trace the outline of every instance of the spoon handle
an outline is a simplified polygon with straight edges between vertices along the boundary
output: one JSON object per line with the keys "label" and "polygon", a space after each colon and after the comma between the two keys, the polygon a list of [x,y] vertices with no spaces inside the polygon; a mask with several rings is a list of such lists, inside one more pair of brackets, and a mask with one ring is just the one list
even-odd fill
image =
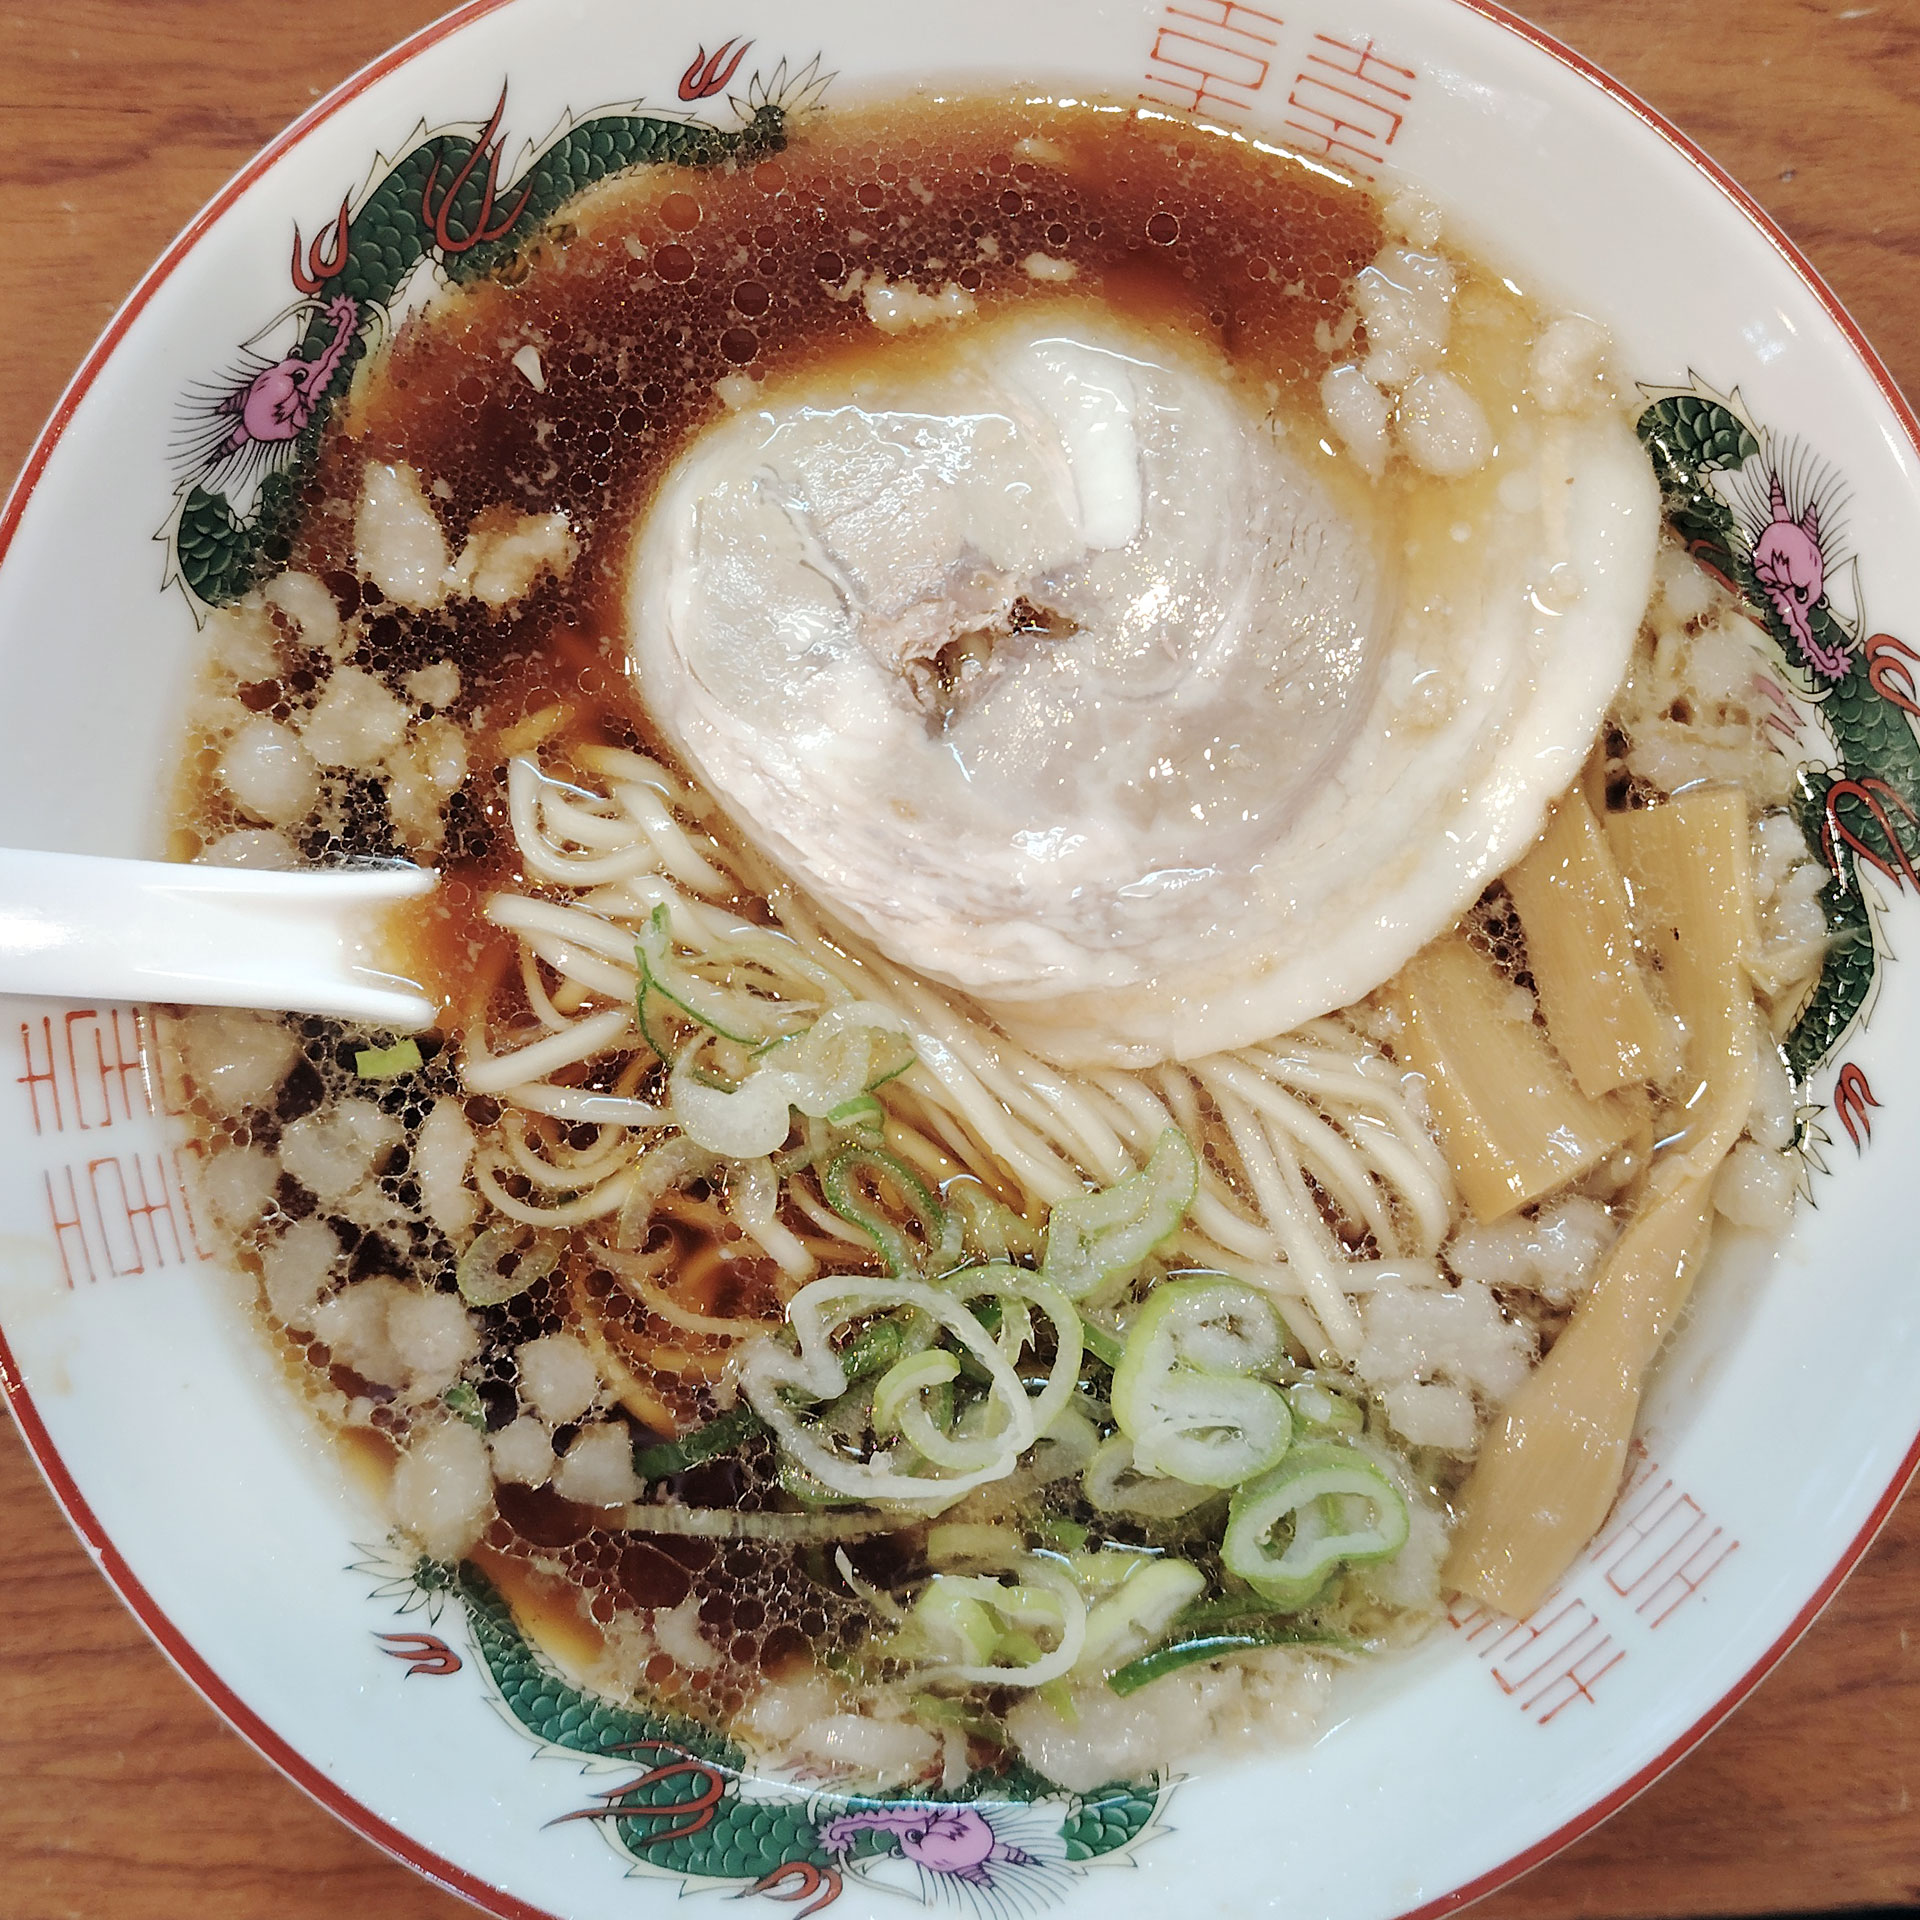
{"label": "spoon handle", "polygon": [[437,1009],[411,984],[381,967],[380,921],[396,903],[429,892],[437,876],[421,868],[270,872],[0,848],[0,993],[141,1002],[170,1002],[318,1013],[366,1021],[399,1032],[431,1026]]}

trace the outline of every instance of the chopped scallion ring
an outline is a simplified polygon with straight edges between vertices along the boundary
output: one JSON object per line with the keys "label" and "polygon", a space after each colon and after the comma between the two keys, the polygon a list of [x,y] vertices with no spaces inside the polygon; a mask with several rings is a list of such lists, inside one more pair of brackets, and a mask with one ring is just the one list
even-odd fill
{"label": "chopped scallion ring", "polygon": [[[1385,1559],[1397,1553],[1408,1538],[1409,1514],[1405,1498],[1380,1469],[1356,1449],[1324,1441],[1296,1448],[1272,1471],[1235,1492],[1221,1549],[1223,1564],[1279,1610],[1308,1606],[1340,1567]],[[1275,1542],[1284,1529],[1286,1544],[1276,1551]]]}

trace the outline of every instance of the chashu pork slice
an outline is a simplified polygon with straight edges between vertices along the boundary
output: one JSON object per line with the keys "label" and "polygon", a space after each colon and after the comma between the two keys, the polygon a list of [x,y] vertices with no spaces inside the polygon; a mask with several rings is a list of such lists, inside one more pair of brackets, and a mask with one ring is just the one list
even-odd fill
{"label": "chashu pork slice", "polygon": [[1066,303],[987,319],[866,367],[815,371],[705,431],[667,474],[636,542],[628,602],[631,668],[648,711],[744,834],[832,916],[907,967],[973,995],[1014,1034],[1061,1064],[1144,1064],[1244,1045],[1364,995],[1445,927],[1537,834],[1547,804],[1576,774],[1621,676],[1650,584],[1658,498],[1630,430],[1611,417],[1517,422],[1487,476],[1448,493],[1446,528],[1290,435],[1205,345]]}

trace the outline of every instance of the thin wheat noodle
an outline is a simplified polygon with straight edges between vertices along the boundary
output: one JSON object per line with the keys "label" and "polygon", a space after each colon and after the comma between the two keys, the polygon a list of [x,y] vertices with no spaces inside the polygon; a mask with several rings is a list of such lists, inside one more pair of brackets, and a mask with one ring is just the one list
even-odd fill
{"label": "thin wheat noodle", "polygon": [[[1194,1223],[1241,1257],[1274,1258],[1279,1252],[1271,1232],[1236,1206],[1237,1197],[1212,1166],[1201,1161],[1200,1183],[1190,1215]],[[1109,1069],[1096,1076],[1096,1084],[1124,1121],[1130,1143],[1142,1159],[1172,1120],[1168,1106],[1143,1081]]]}
{"label": "thin wheat noodle", "polygon": [[1346,1122],[1349,1136],[1387,1190],[1396,1194],[1410,1218],[1413,1243],[1408,1250],[1430,1255],[1436,1253],[1452,1229],[1451,1195],[1433,1180],[1392,1127],[1371,1114],[1355,1114]]}
{"label": "thin wheat noodle", "polygon": [[956,1167],[971,1171],[993,1159],[984,1146],[969,1134],[960,1119],[944,1106],[927,1097],[910,1072],[894,1082],[889,1090],[888,1104],[891,1111],[909,1125],[916,1126],[947,1151]]}
{"label": "thin wheat noodle", "polygon": [[484,915],[492,923],[510,931],[530,936],[542,935],[583,948],[617,964],[624,963],[630,986],[637,975],[633,933],[580,906],[565,906],[519,894],[496,892],[486,899]]}
{"label": "thin wheat noodle", "polygon": [[1452,1178],[1442,1154],[1410,1108],[1403,1088],[1384,1086],[1375,1074],[1395,1071],[1377,1054],[1342,1063],[1333,1071],[1305,1061],[1293,1050],[1281,1052],[1283,1042],[1248,1050],[1248,1057],[1259,1057],[1266,1077],[1329,1101],[1360,1107],[1386,1125],[1424,1170],[1426,1179],[1446,1196],[1446,1205],[1451,1206]]}
{"label": "thin wheat noodle", "polygon": [[682,782],[661,763],[627,749],[592,743],[576,749],[576,757],[587,767],[610,781],[624,781],[651,787],[697,820],[703,820],[712,809],[712,804],[701,790]]}
{"label": "thin wheat noodle", "polygon": [[664,1109],[626,1096],[602,1093],[589,1089],[556,1086],[543,1082],[528,1082],[500,1090],[496,1097],[521,1108],[557,1119],[634,1130],[667,1125],[671,1115]]}
{"label": "thin wheat noodle", "polygon": [[1116,1124],[1135,1151],[1149,1149],[1167,1125],[1174,1124],[1172,1113],[1164,1101],[1139,1076],[1102,1068],[1089,1076],[1089,1085],[1106,1099],[1109,1113],[1124,1116]]}
{"label": "thin wheat noodle", "polygon": [[704,1383],[718,1378],[730,1361],[731,1351],[695,1352],[686,1347],[665,1343],[617,1318],[611,1318],[587,1287],[580,1292],[587,1304],[581,1311],[592,1314],[606,1343],[654,1371]]}
{"label": "thin wheat noodle", "polygon": [[568,1203],[550,1207],[531,1206],[507,1192],[498,1177],[501,1162],[498,1154],[484,1151],[475,1157],[474,1178],[483,1195],[503,1214],[522,1223],[544,1228],[560,1228],[580,1225],[620,1209],[638,1174],[631,1167]]}
{"label": "thin wheat noodle", "polygon": [[[1280,1313],[1289,1335],[1309,1358],[1322,1354],[1333,1344],[1293,1268],[1286,1263],[1236,1260],[1228,1267],[1234,1277],[1258,1288],[1269,1298]],[[1206,1250],[1204,1239],[1191,1249],[1197,1254]]]}
{"label": "thin wheat noodle", "polygon": [[598,1315],[592,1306],[590,1292],[576,1272],[568,1287],[575,1320],[593,1355],[598,1373],[611,1386],[615,1399],[645,1427],[675,1437],[683,1430],[683,1422],[657,1393],[636,1375],[601,1329]]}
{"label": "thin wheat noodle", "polygon": [[1360,1330],[1357,1315],[1332,1279],[1332,1263],[1317,1238],[1322,1226],[1317,1208],[1301,1186],[1296,1197],[1285,1177],[1290,1170],[1298,1183],[1298,1170],[1286,1168],[1274,1152],[1259,1116],[1232,1092],[1209,1085],[1209,1091],[1220,1110],[1248,1180],[1284,1250],[1289,1265],[1297,1269],[1308,1298],[1337,1352],[1348,1358],[1359,1348]]}
{"label": "thin wheat noodle", "polygon": [[574,988],[622,1004],[633,999],[637,986],[637,973],[585,950],[575,942],[546,935],[522,936],[523,945]]}
{"label": "thin wheat noodle", "polygon": [[[1199,1145],[1210,1135],[1202,1095],[1220,1115],[1244,1179],[1238,1187],[1205,1162],[1189,1233],[1226,1260],[1296,1274],[1295,1289],[1338,1351],[1354,1349],[1359,1324],[1335,1277],[1346,1256],[1306,1183],[1309,1173],[1339,1213],[1370,1233],[1385,1252],[1433,1250],[1451,1222],[1444,1168],[1399,1087],[1369,1076],[1378,1049],[1348,1024],[1330,1019],[1243,1054],[1132,1076],[1111,1071],[1086,1077],[1052,1067],[990,1029],[947,996],[826,928],[753,855],[693,834],[674,810],[698,818],[704,807],[664,769],[624,750],[595,748],[577,756],[616,787],[603,801],[527,767],[514,823],[547,834],[549,859],[578,861],[553,843],[556,836],[617,856],[620,831],[643,843],[662,871],[631,872],[569,904],[497,894],[487,912],[577,991],[626,995],[636,928],[664,904],[675,940],[694,955],[732,944],[784,995],[796,977],[810,999],[831,988],[887,1008],[905,1019],[918,1059],[883,1095],[889,1150],[936,1186],[962,1172],[983,1175],[1021,1211],[1130,1174],[1171,1119]],[[573,1021],[510,1056],[475,1055],[473,1090],[523,1094],[530,1109],[612,1125],[617,1117],[583,1091],[540,1087],[548,1075],[633,1037],[622,1008]],[[763,1195],[729,1195],[727,1210],[669,1191],[658,1211],[700,1232],[741,1231],[791,1276],[838,1248],[870,1249],[796,1176],[786,1198],[821,1238],[796,1234]],[[503,1205],[510,1216],[557,1225],[614,1211],[631,1188],[626,1170],[558,1209]],[[756,892],[776,908],[777,930],[743,921],[732,903]],[[572,1170],[536,1164],[530,1144],[518,1153],[522,1176],[554,1187]],[[612,1164],[625,1144],[580,1162],[582,1176]],[[764,936],[776,930],[794,944],[791,969]],[[616,1120],[642,1124],[658,1109],[637,1101]],[[497,1156],[483,1163],[483,1190],[499,1194]],[[621,1074],[639,1086],[650,1063],[629,1062]]]}
{"label": "thin wheat noodle", "polygon": [[1358,1152],[1332,1121],[1234,1056],[1222,1056],[1214,1067],[1220,1078],[1263,1114],[1277,1135],[1291,1142],[1297,1155],[1309,1166],[1325,1190],[1350,1216],[1364,1223],[1385,1251],[1399,1251],[1398,1232],[1369,1171]]}
{"label": "thin wheat noodle", "polygon": [[811,1276],[817,1261],[797,1235],[778,1219],[780,1184],[768,1161],[749,1162],[729,1177],[727,1209],[734,1221],[779,1266],[784,1280],[803,1280]]}
{"label": "thin wheat noodle", "polygon": [[663,1218],[714,1239],[723,1240],[729,1236],[731,1222],[723,1209],[714,1201],[697,1199],[677,1186],[669,1186],[656,1202],[653,1212],[656,1219]]}
{"label": "thin wheat noodle", "polygon": [[570,1029],[574,1023],[571,1017],[561,1011],[552,1000],[539,971],[538,957],[523,939],[518,944],[518,967],[523,993],[536,1020],[550,1031],[561,1032]]}
{"label": "thin wheat noodle", "polygon": [[769,1322],[750,1315],[716,1316],[682,1307],[651,1273],[625,1271],[620,1263],[623,1257],[610,1251],[601,1252],[602,1265],[631,1297],[651,1314],[681,1330],[735,1341],[763,1334],[778,1322]]}
{"label": "thin wheat noodle", "polygon": [[1270,1227],[1261,1221],[1249,1218],[1222,1199],[1214,1188],[1222,1184],[1210,1173],[1198,1193],[1190,1213],[1194,1226],[1243,1258],[1274,1258],[1280,1254],[1279,1243]]}
{"label": "thin wheat noodle", "polygon": [[[656,855],[644,835],[637,843],[632,823],[619,817],[593,813],[559,799],[559,786],[523,756],[510,762],[508,773],[509,816],[519,850],[528,869],[543,879],[583,888],[642,872]],[[586,854],[565,852],[564,842],[601,850]]]}
{"label": "thin wheat noodle", "polygon": [[966,1169],[946,1154],[938,1142],[929,1138],[926,1133],[896,1118],[889,1118],[884,1137],[885,1149],[910,1167],[926,1176],[927,1184],[936,1191],[948,1179]]}
{"label": "thin wheat noodle", "polygon": [[624,783],[616,787],[615,792],[664,869],[682,885],[704,893],[723,895],[731,891],[730,878],[699,850],[685,830],[672,817],[659,794],[639,783]]}
{"label": "thin wheat noodle", "polygon": [[875,1249],[871,1240],[854,1229],[799,1180],[795,1178],[788,1181],[787,1190],[790,1201],[817,1226],[829,1245],[835,1248],[851,1248],[868,1257],[873,1255]]}
{"label": "thin wheat noodle", "polygon": [[560,1068],[582,1062],[612,1049],[633,1031],[633,1016],[625,1007],[615,1007],[570,1024],[567,1030],[506,1054],[487,1054],[477,1028],[461,1075],[468,1092],[486,1094],[531,1080],[542,1079]]}
{"label": "thin wheat noodle", "polygon": [[862,996],[905,1016],[918,1059],[915,1071],[942,1088],[948,1104],[1024,1187],[1049,1203],[1081,1189],[1083,1184],[1049,1147],[1016,1119],[1006,1106],[993,1101],[981,1086],[981,1076],[961,1057],[966,1043],[949,1030],[955,1016],[931,995],[916,996],[897,972],[874,959],[843,956],[804,909],[795,904],[787,919],[788,930],[825,966],[852,957]]}
{"label": "thin wheat noodle", "polygon": [[552,1190],[576,1191],[596,1186],[620,1169],[630,1157],[630,1145],[623,1130],[615,1130],[616,1137],[571,1161],[544,1157],[527,1138],[526,1118],[517,1111],[502,1115],[502,1131],[507,1157],[526,1178]]}
{"label": "thin wheat noodle", "polygon": [[1154,1070],[1153,1077],[1182,1130],[1196,1143],[1206,1138],[1206,1130],[1201,1115],[1195,1082],[1187,1070],[1168,1063]]}

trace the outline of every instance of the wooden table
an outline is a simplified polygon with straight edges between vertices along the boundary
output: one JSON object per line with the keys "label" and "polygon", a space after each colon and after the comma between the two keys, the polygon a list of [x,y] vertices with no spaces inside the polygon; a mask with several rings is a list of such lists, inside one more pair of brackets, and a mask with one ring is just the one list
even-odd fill
{"label": "wooden table", "polygon": [[[345,1911],[390,1920],[447,1920],[469,1909],[388,1861],[311,1804],[224,1727],[170,1669],[108,1590],[48,1499],[10,1426],[0,1426],[0,1920],[123,1915],[137,1920],[336,1920]],[[258,147],[335,82],[439,11],[433,0],[15,0],[0,15],[0,478],[11,480],[65,381],[134,280],[188,216]],[[1920,1901],[1920,1651],[1908,1631],[1920,1604],[1920,1497],[1905,1503],[1844,1592],[1784,1665],[1708,1743],[1609,1824],[1479,1909],[1502,1920],[1757,1913]],[[1531,15],[1618,75],[1705,144],[1786,226],[1831,281],[1910,394],[1920,388],[1920,0],[1536,0]]]}

